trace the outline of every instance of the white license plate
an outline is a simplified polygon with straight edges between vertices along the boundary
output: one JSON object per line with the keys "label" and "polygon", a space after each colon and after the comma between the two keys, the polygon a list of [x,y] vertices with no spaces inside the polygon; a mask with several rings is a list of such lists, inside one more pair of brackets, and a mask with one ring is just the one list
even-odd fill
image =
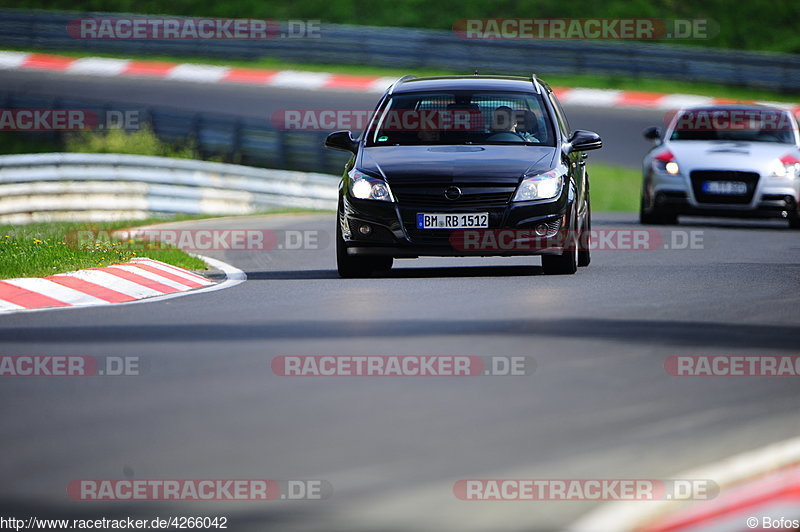
{"label": "white license plate", "polygon": [[747,195],[747,184],[743,182],[733,181],[707,181],[703,183],[702,190],[708,194],[731,195]]}
{"label": "white license plate", "polygon": [[451,229],[474,228],[488,228],[488,213],[469,213],[465,214],[451,213],[417,213],[417,229]]}

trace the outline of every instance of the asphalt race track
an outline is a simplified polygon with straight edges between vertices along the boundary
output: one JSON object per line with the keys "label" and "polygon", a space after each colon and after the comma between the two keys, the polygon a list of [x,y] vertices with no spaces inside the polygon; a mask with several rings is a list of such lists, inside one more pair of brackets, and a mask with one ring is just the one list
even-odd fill
{"label": "asphalt race track", "polygon": [[[472,478],[661,478],[798,434],[800,398],[796,379],[760,377],[672,377],[662,365],[672,355],[797,355],[800,299],[800,238],[781,223],[690,219],[678,226],[652,230],[668,247],[695,230],[697,249],[595,250],[592,265],[573,276],[543,276],[538,258],[440,259],[400,260],[383,278],[340,280],[335,271],[332,213],[204,220],[180,227],[220,229],[242,228],[317,232],[319,249],[204,252],[246,271],[247,282],[226,290],[128,306],[27,313],[0,317],[0,351],[15,355],[45,354],[140,357],[141,376],[4,378],[0,391],[3,413],[0,428],[0,514],[68,518],[83,516],[228,516],[230,530],[400,531],[411,530],[559,530],[599,504],[594,502],[466,502],[452,495],[456,480]],[[370,105],[376,96],[130,81],[59,77],[56,85],[49,74],[4,73],[2,90],[56,93],[202,108],[245,114],[299,106]],[[85,502],[67,498],[66,488],[73,479],[213,479],[216,478],[323,479],[333,485],[333,496],[323,501],[221,502]],[[279,355],[440,355],[523,356],[536,365],[532,376],[451,378],[283,377],[272,373],[270,362]],[[572,126],[600,131],[608,147],[591,158],[636,167],[646,147],[640,129],[659,120],[660,112],[571,108]],[[597,214],[593,222],[597,230],[642,230],[632,214]]]}
{"label": "asphalt race track", "polygon": [[[452,497],[452,483],[461,478],[661,478],[696,465],[797,434],[800,398],[792,378],[684,378],[668,376],[662,366],[667,357],[680,354],[796,354],[800,246],[793,231],[768,226],[730,227],[711,224],[686,227],[703,232],[705,250],[598,251],[591,266],[570,277],[543,277],[536,259],[434,259],[403,261],[385,278],[345,281],[335,277],[333,249],[212,253],[246,271],[248,282],[227,290],[141,305],[12,315],[0,320],[0,339],[5,353],[138,356],[145,366],[141,376],[5,380],[0,392],[5,411],[1,443],[4,506],[63,516],[89,512],[179,516],[199,510],[199,503],[136,505],[65,501],[65,485],[78,478],[224,478],[327,479],[334,487],[334,496],[326,501],[205,503],[202,513],[229,516],[236,530],[264,530],[263,523],[281,523],[277,530],[556,530],[593,506],[587,502],[461,502]],[[536,372],[528,377],[422,378],[307,378],[274,376],[269,367],[272,356],[310,354],[458,354],[527,356],[536,361]],[[331,215],[194,221],[193,227],[315,230],[329,243]],[[597,228],[635,229],[631,215],[597,216]]]}

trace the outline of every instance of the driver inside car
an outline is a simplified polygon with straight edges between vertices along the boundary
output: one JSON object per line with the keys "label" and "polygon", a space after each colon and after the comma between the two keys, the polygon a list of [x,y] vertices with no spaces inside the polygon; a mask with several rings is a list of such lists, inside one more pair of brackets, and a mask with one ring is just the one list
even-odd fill
{"label": "driver inside car", "polygon": [[[500,106],[494,110],[491,127],[492,133],[487,140],[492,141],[515,141],[520,139],[526,142],[538,142],[538,140],[530,133],[525,129],[524,111],[515,111],[507,106]],[[523,118],[521,122],[516,119],[518,115]]]}

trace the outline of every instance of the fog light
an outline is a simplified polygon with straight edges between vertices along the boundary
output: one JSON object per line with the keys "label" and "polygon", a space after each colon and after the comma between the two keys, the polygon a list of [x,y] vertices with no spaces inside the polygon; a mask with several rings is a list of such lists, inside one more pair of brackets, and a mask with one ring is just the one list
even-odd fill
{"label": "fog light", "polygon": [[535,227],[535,232],[537,236],[544,236],[547,234],[548,230],[548,226],[545,224],[540,224]]}
{"label": "fog light", "polygon": [[367,236],[371,233],[372,229],[370,225],[364,224],[363,224],[359,226],[359,231],[362,235]]}

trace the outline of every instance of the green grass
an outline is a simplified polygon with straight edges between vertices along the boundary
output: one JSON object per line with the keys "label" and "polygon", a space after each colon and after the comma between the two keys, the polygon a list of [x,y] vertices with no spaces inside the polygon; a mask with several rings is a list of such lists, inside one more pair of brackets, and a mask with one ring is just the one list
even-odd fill
{"label": "green grass", "polygon": [[164,142],[156,136],[149,124],[146,124],[136,131],[127,131],[120,129],[113,129],[102,131],[65,132],[60,139],[47,138],[35,133],[0,132],[0,154],[68,152],[73,153],[107,153],[197,159],[221,162],[223,157],[213,155],[202,158],[196,140],[191,137],[177,143]]}
{"label": "green grass", "polygon": [[[666,93],[682,93],[741,100],[764,100],[793,103],[800,102],[800,93],[778,93],[766,90],[709,83],[697,83],[663,79],[592,75],[544,75],[540,76],[553,87],[572,87],[627,90]],[[460,75],[473,73],[463,71],[436,69],[405,69],[359,65],[308,63],[291,62],[271,57],[267,57],[252,61],[172,56],[150,56],[68,51],[57,51],[59,55],[71,57],[96,57],[125,58],[150,61],[161,61],[173,63],[189,63],[276,70],[294,70],[354,75],[399,77],[410,73],[419,76]],[[19,49],[19,51],[50,53],[55,52],[41,49]],[[526,76],[531,74],[530,70],[522,69],[515,74]],[[483,71],[480,74],[494,74],[497,72]]]}
{"label": "green grass", "polygon": [[594,163],[590,163],[588,166],[590,178],[592,211],[596,212],[607,211],[638,211],[642,179],[641,171],[623,167]]}
{"label": "green grass", "polygon": [[[138,256],[144,256],[191,270],[206,270],[205,262],[174,247],[161,246],[157,249],[127,249],[123,242],[116,242],[109,239],[94,240],[79,246],[74,231],[85,230],[96,232],[108,231],[166,221],[160,217],[142,220],[99,223],[59,222],[36,223],[25,225],[0,225],[0,279],[23,277],[39,277],[81,269],[108,265],[127,261]],[[196,218],[189,216],[179,216],[175,220]]]}
{"label": "green grass", "polygon": [[155,156],[183,158],[199,158],[199,153],[193,139],[189,139],[179,145],[173,145],[159,140],[149,125],[144,125],[139,130],[127,132],[121,129],[108,130],[104,132],[90,131],[72,133],[65,136],[65,147],[67,152],[86,153],[106,153]]}

